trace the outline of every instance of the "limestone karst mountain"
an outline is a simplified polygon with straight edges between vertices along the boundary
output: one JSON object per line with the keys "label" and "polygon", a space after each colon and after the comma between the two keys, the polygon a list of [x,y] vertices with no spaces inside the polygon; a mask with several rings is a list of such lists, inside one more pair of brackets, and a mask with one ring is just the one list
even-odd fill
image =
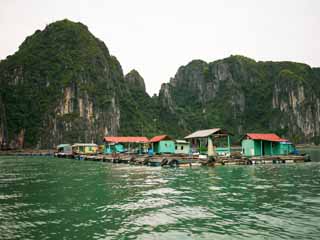
{"label": "limestone karst mountain", "polygon": [[169,83],[163,84],[159,94],[162,107],[168,113],[161,116],[166,116],[165,122],[171,121],[168,125],[167,131],[173,131],[169,128],[173,123],[177,123],[175,130],[181,134],[191,129],[208,128],[212,126],[221,126],[226,127],[235,134],[239,136],[247,132],[274,132],[292,139],[297,142],[319,142],[320,130],[320,86],[319,69],[311,67],[305,64],[290,62],[260,62],[241,56],[233,56],[209,63],[197,59],[184,66],[180,67],[175,76]]}
{"label": "limestone karst mountain", "polygon": [[217,127],[225,127],[234,132],[236,136],[252,131],[267,132],[271,131],[290,138],[298,142],[319,142],[320,130],[320,69],[303,64],[291,62],[258,62],[242,56],[233,56],[209,63],[195,59],[185,66],[179,68],[174,78],[163,84],[158,96],[151,97],[146,93],[144,80],[137,71],[133,70],[124,76],[121,66],[102,41],[93,36],[84,24],[63,20],[48,25],[43,31],[38,30],[21,44],[18,51],[0,62],[0,145],[14,147],[31,147],[48,148],[62,142],[101,142],[103,135],[143,135],[150,136],[160,133],[165,133],[175,137],[182,137],[191,131],[202,128]]}

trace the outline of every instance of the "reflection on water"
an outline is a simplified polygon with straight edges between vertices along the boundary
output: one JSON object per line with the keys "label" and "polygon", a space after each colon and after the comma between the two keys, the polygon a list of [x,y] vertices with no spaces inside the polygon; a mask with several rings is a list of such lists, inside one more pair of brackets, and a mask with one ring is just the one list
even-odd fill
{"label": "reflection on water", "polygon": [[49,158],[24,158],[0,157],[0,239],[320,239],[320,151],[313,150],[313,162],[302,164],[246,166],[237,166],[210,168],[168,169],[122,165]]}

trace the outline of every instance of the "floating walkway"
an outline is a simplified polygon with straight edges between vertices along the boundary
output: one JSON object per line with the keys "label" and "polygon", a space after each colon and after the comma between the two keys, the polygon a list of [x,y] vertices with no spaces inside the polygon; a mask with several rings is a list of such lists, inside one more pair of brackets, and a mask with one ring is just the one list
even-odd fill
{"label": "floating walkway", "polygon": [[79,160],[92,161],[106,162],[118,164],[122,164],[141,165],[155,167],[187,167],[208,166],[215,167],[213,166],[232,165],[248,165],[271,164],[284,164],[310,162],[311,160],[309,155],[288,155],[266,156],[244,157],[240,155],[228,157],[218,157],[210,159],[208,158],[199,158],[199,156],[194,156],[183,154],[164,154],[151,156],[147,155],[122,153],[118,154],[108,154],[86,155],[66,153],[56,153],[51,150],[45,150],[41,151],[26,151],[22,152],[6,151],[0,151],[0,156],[43,156],[73,159]]}
{"label": "floating walkway", "polygon": [[238,156],[239,157],[228,157],[204,158],[199,158],[198,156],[194,156],[179,154],[158,155],[152,156],[147,155],[131,154],[109,154],[87,155],[79,155],[59,153],[55,153],[54,156],[60,158],[67,158],[79,160],[94,161],[106,162],[113,163],[122,164],[141,165],[159,167],[187,167],[204,166],[208,166],[215,167],[213,166],[232,165],[243,165],[266,164],[273,164],[296,163],[301,163],[310,161],[310,157],[307,155],[300,155],[268,156],[252,157],[250,158]]}
{"label": "floating walkway", "polygon": [[46,156],[50,157],[55,156],[55,152],[52,150],[32,150],[28,151],[0,151],[0,156]]}

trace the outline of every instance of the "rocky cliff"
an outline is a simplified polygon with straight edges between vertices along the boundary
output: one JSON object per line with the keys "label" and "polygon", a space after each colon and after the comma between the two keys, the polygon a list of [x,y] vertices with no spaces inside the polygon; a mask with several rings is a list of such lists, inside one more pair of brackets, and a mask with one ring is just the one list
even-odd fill
{"label": "rocky cliff", "polygon": [[117,134],[120,127],[120,97],[124,91],[125,87],[121,66],[115,57],[111,56],[105,44],[91,34],[85,25],[64,20],[49,25],[42,31],[37,31],[25,40],[14,55],[1,62],[0,74],[1,84],[0,106],[1,110],[0,139],[12,147],[50,147],[62,142],[87,142],[96,141],[106,134]]}
{"label": "rocky cliff", "polygon": [[231,57],[209,63],[199,60],[195,60],[186,65],[179,68],[175,76],[168,84],[163,84],[159,94],[161,106],[168,112],[164,120],[177,125],[177,134],[184,134],[191,130],[216,126],[224,127],[231,130],[238,136],[247,132],[274,132],[292,139],[297,142],[307,142],[318,141],[320,134],[320,96],[319,85],[320,81],[318,69],[313,69],[307,65],[293,62],[258,62],[242,56],[231,56]]}
{"label": "rocky cliff", "polygon": [[157,98],[152,98],[146,93],[144,80],[141,76],[136,70],[131,70],[124,78],[125,84],[127,91],[125,95],[121,97],[121,109],[120,130],[120,134],[125,135],[142,135],[150,137],[156,134],[158,134],[159,130],[156,125],[159,113],[157,109]]}
{"label": "rocky cliff", "polygon": [[179,68],[175,76],[167,83],[163,84],[158,96],[151,97],[146,93],[144,80],[135,69],[124,76],[120,63],[111,55],[103,42],[93,36],[85,25],[64,20],[50,24],[42,31],[38,30],[23,42],[16,53],[0,62],[0,146],[5,147],[34,147],[43,148],[52,147],[60,143],[93,142],[100,143],[104,135],[145,135],[149,137],[156,134],[165,133],[175,137],[182,137],[194,130],[215,127],[224,127],[231,130],[238,136],[247,132],[276,132],[297,142],[320,142],[320,69],[293,62],[258,62],[242,56],[234,56],[209,63],[199,60],[195,60]]}
{"label": "rocky cliff", "polygon": [[145,83],[143,78],[142,77],[139,73],[139,72],[134,69],[125,75],[125,79],[126,83],[130,89],[131,91],[140,92],[146,93]]}

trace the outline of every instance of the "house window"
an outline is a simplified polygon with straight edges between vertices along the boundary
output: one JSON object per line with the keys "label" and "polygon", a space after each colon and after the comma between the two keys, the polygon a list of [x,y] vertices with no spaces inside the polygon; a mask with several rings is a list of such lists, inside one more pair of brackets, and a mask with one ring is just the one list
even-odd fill
{"label": "house window", "polygon": [[175,150],[177,150],[177,146],[175,146]]}
{"label": "house window", "polygon": [[181,150],[183,150],[183,146],[181,146]]}

